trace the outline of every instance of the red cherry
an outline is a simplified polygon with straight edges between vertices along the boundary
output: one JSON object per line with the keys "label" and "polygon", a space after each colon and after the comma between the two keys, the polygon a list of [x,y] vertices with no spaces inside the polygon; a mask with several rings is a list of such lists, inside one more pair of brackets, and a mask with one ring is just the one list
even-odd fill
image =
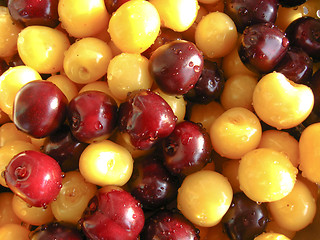
{"label": "red cherry", "polygon": [[15,97],[13,109],[13,121],[19,129],[36,138],[42,138],[48,136],[59,128],[66,118],[66,112],[68,100],[59,88],[52,82],[38,80],[30,82],[21,88]]}
{"label": "red cherry", "polygon": [[30,150],[19,153],[9,163],[4,173],[5,180],[9,188],[29,204],[36,207],[44,207],[55,199],[60,191],[62,184],[62,174],[60,166],[54,159],[43,153],[31,150]]}

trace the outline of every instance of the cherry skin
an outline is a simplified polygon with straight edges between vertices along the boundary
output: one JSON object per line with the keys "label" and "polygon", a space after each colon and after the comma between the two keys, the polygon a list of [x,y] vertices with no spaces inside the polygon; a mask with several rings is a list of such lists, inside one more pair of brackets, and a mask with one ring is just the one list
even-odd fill
{"label": "cherry skin", "polygon": [[36,0],[8,0],[8,6],[9,12],[13,20],[19,22],[25,26],[36,25],[41,25],[50,27],[54,28],[59,25],[60,21],[59,22],[58,9],[58,0],[40,0],[42,1]]}
{"label": "cherry skin", "polygon": [[225,13],[229,15],[233,20],[237,26],[237,30],[242,33],[246,26],[253,25],[259,23],[268,23],[266,22],[275,23],[277,16],[278,4],[278,0],[225,0]]}
{"label": "cherry skin", "polygon": [[148,209],[150,210],[158,208],[167,204],[174,200],[176,196],[178,188],[178,180],[170,174],[170,172],[164,167],[162,162],[160,158],[156,154],[152,154],[141,158],[142,159],[136,159],[134,163],[134,171],[132,176],[128,183],[129,190],[134,197],[139,200],[142,205],[143,209]]}
{"label": "cherry skin", "polygon": [[232,201],[231,206],[227,212],[222,219],[222,223],[227,233],[232,240],[245,239],[253,239],[264,231],[268,222],[268,211],[264,203],[258,204],[250,199],[242,192],[237,192],[239,193],[235,193]]}
{"label": "cherry skin", "polygon": [[42,138],[47,136],[56,131],[65,120],[68,101],[66,97],[56,85],[50,82],[38,80],[27,83],[19,90],[14,100],[13,113],[13,121],[17,127],[19,129],[36,138]]}
{"label": "cherry skin", "polygon": [[179,212],[175,210],[160,210],[152,215],[151,217],[147,219],[143,230],[140,236],[140,240],[147,240],[152,239],[165,240],[169,239],[174,240],[178,240],[182,239],[187,240],[200,240],[199,232],[192,223],[188,220]]}
{"label": "cherry skin", "polygon": [[260,23],[247,27],[240,38],[239,55],[242,62],[250,69],[257,72],[262,73],[268,73],[272,71],[285,55],[289,47],[289,41],[284,32],[283,32],[276,26],[270,23]]}
{"label": "cherry skin", "polygon": [[29,238],[32,240],[61,240],[65,239],[72,240],[83,240],[84,238],[83,234],[73,225],[65,222],[54,222],[43,225],[42,225],[37,228],[30,233]]}
{"label": "cherry skin", "polygon": [[82,219],[80,221],[81,226],[84,233],[89,239],[107,239],[120,240],[124,239],[129,240],[136,240],[140,233],[144,225],[144,214],[140,204],[132,195],[119,187],[111,186],[107,186],[98,190],[96,196],[91,199],[86,210],[84,211]]}
{"label": "cherry skin", "polygon": [[200,76],[201,72],[203,68],[203,57],[199,49],[191,42],[183,40],[176,40],[161,46],[154,51],[150,58],[149,65],[150,72],[154,78],[159,88],[164,92],[168,94],[175,95],[181,95],[186,93],[192,88],[193,88]]}
{"label": "cherry skin", "polygon": [[64,172],[75,170],[79,168],[79,158],[84,149],[89,145],[79,141],[72,135],[69,125],[63,124],[57,131],[47,137],[44,142],[42,149],[42,152],[50,156],[56,160],[59,164],[61,168]]}
{"label": "cherry skin", "polygon": [[287,36],[290,41],[291,46],[301,47],[309,56],[313,58],[314,61],[320,61],[320,19],[316,19],[312,17],[307,16],[303,17],[297,19],[290,23],[285,31]]}
{"label": "cherry skin", "polygon": [[149,149],[155,145],[159,140],[168,136],[174,129],[177,119],[168,103],[161,97],[157,94],[149,90],[133,91],[128,97],[127,101],[121,104],[119,108],[119,130],[123,133],[129,134],[130,142],[136,149]]}
{"label": "cherry skin", "polygon": [[207,104],[214,100],[218,100],[223,90],[225,82],[222,69],[214,62],[208,60],[204,60],[204,66],[200,76],[195,86],[184,95],[186,100],[195,103],[203,104]]}
{"label": "cherry skin", "polygon": [[111,14],[117,10],[121,5],[130,0],[104,0],[108,13]]}
{"label": "cherry skin", "polygon": [[94,141],[101,140],[105,139],[111,135],[116,126],[118,114],[118,108],[117,104],[113,98],[106,94],[102,92],[98,91],[86,91],[81,93],[70,101],[67,111],[67,118],[70,125],[73,136],[79,141],[89,143]]}
{"label": "cherry skin", "polygon": [[45,207],[56,198],[62,186],[62,174],[60,166],[54,159],[43,153],[31,150],[27,150],[16,155],[9,163],[5,170],[4,175],[8,187],[25,201],[32,206],[39,207]]}
{"label": "cherry skin", "polygon": [[283,74],[289,79],[294,82],[297,83],[302,83],[306,84],[310,79],[312,77],[313,71],[313,62],[312,60],[307,53],[300,48],[294,47],[290,47],[287,52],[285,56],[283,58],[277,65],[274,70]]}
{"label": "cherry skin", "polygon": [[162,142],[160,148],[163,155],[164,159],[163,159],[165,167],[174,175],[181,176],[183,177],[200,170],[211,160],[212,147],[211,142],[209,135],[206,131],[201,125],[194,123],[190,121],[184,121],[177,124],[173,132],[166,138]]}

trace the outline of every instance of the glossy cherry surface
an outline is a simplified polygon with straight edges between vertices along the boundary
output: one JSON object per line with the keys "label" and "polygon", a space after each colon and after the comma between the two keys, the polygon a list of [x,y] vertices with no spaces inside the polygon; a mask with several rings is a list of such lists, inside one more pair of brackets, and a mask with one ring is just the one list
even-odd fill
{"label": "glossy cherry surface", "polygon": [[253,239],[264,231],[268,222],[268,211],[264,203],[258,204],[250,199],[242,192],[239,192],[234,194],[231,206],[227,212],[222,219],[222,223],[227,233],[232,240],[248,239]]}
{"label": "glossy cherry surface", "polygon": [[163,160],[166,167],[172,174],[181,176],[185,176],[197,171],[203,168],[207,163],[211,161],[211,157],[212,149],[211,141],[209,135],[206,131],[201,125],[188,121],[184,121],[177,124],[173,132],[162,142],[161,146],[161,150],[163,154],[164,158]]}
{"label": "glossy cherry surface", "polygon": [[131,193],[142,205],[143,209],[155,209],[160,207],[174,200],[176,196],[178,188],[178,180],[170,174],[170,172],[164,167],[162,162],[160,158],[155,154],[151,154],[141,158],[142,159],[136,159],[134,163],[134,172],[128,184]]}
{"label": "glossy cherry surface", "polygon": [[260,23],[268,23],[266,22],[274,23],[277,17],[278,5],[278,0],[225,0],[225,13],[229,15],[235,23],[239,32],[243,32],[246,26],[248,26]]}
{"label": "glossy cherry surface", "polygon": [[309,79],[312,77],[313,71],[313,62],[312,60],[307,53],[300,48],[294,47],[290,47],[287,52],[285,56],[283,58],[275,68],[274,70],[283,74],[289,79],[297,83],[306,83],[311,80]]}
{"label": "glossy cherry surface", "polygon": [[305,17],[301,17],[290,23],[286,30],[287,37],[290,41],[291,46],[301,47],[306,53],[316,61],[320,61],[320,19],[316,19],[312,17],[307,16]]}
{"label": "glossy cherry surface", "polygon": [[43,144],[42,151],[43,152],[48,155],[55,159],[59,164],[61,168],[64,172],[75,170],[79,168],[79,158],[82,152],[88,144],[79,141],[72,135],[69,125],[63,124],[56,132],[47,137]]}
{"label": "glossy cherry surface", "polygon": [[191,42],[183,40],[177,40],[168,43],[156,49],[153,53],[150,58],[149,65],[150,72],[153,76],[157,84],[162,91],[168,94],[179,95],[187,93],[190,89],[194,87],[200,76],[201,72],[203,68],[203,57],[199,49]]}
{"label": "glossy cherry surface", "polygon": [[90,239],[105,239],[124,240],[122,239],[131,240],[136,240],[140,233],[144,225],[144,214],[140,204],[131,194],[117,187],[108,186],[102,188],[97,192],[96,196],[91,199],[86,210],[85,210],[82,218],[80,222],[84,233]]}
{"label": "glossy cherry surface", "polygon": [[169,239],[174,240],[178,240],[182,239],[187,240],[199,240],[200,238],[199,234],[199,230],[179,212],[174,210],[160,210],[147,219],[143,230],[140,236],[140,240],[147,240],[152,239],[165,240]]}
{"label": "glossy cherry surface", "polygon": [[131,143],[133,146],[139,149],[148,149],[150,148],[161,139],[167,137],[174,129],[177,119],[168,103],[161,97],[157,94],[148,90],[134,91],[130,94],[126,102],[122,103],[119,108],[119,127],[120,131],[129,135]]}
{"label": "glossy cherry surface", "polygon": [[58,6],[59,0],[8,0],[8,7],[11,17],[12,15],[13,20],[21,23],[26,26],[35,25],[42,25],[52,27],[56,27],[60,23],[58,13]]}
{"label": "glossy cherry surface", "polygon": [[72,240],[83,240],[85,239],[83,235],[74,225],[64,222],[54,222],[43,225],[40,226],[30,233],[29,238],[32,240],[67,240],[65,239]]}
{"label": "glossy cherry surface", "polygon": [[118,112],[118,108],[117,104],[113,98],[106,94],[100,91],[86,91],[81,93],[70,101],[67,112],[67,118],[70,125],[71,131],[74,137],[78,140],[82,142],[94,142],[92,141],[103,139],[108,137],[116,127]]}
{"label": "glossy cherry surface", "polygon": [[187,100],[196,103],[203,104],[207,104],[214,100],[218,100],[224,88],[225,80],[222,69],[214,62],[208,60],[204,60],[204,66],[200,76],[195,86],[184,95]]}
{"label": "glossy cherry surface", "polygon": [[13,121],[19,129],[36,138],[42,138],[47,136],[56,131],[65,120],[68,101],[66,97],[60,89],[54,83],[38,80],[30,82],[22,87],[17,94],[14,101],[13,112]]}
{"label": "glossy cherry surface", "polygon": [[271,72],[278,63],[279,63],[286,53],[289,47],[289,41],[284,32],[283,32],[276,26],[270,23],[263,23],[261,24],[256,24],[246,28],[240,38],[241,43],[239,49],[239,55],[241,60],[246,66],[254,71],[257,71],[261,73],[266,73]]}
{"label": "glossy cherry surface", "polygon": [[44,207],[54,200],[57,196],[62,186],[62,174],[60,166],[54,159],[43,153],[35,151],[30,150],[19,153],[9,163],[4,173],[5,179],[7,184],[12,191],[32,206],[39,207]]}

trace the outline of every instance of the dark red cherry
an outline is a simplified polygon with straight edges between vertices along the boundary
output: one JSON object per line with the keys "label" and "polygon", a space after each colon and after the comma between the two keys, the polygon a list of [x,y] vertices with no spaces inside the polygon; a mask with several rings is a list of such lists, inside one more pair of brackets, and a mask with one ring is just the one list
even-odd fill
{"label": "dark red cherry", "polygon": [[0,75],[2,75],[5,71],[9,69],[9,65],[7,63],[4,59],[0,59]]}
{"label": "dark red cherry", "polygon": [[200,239],[199,230],[188,220],[179,212],[175,210],[159,210],[158,212],[154,213],[151,217],[147,219],[143,230],[140,236],[140,240],[151,240],[149,239],[166,240],[198,240]]}
{"label": "dark red cherry", "polygon": [[73,225],[69,223],[63,222],[52,222],[47,224],[39,226],[35,230],[31,231],[31,232],[29,236],[30,240],[83,240],[85,239],[82,233]]}
{"label": "dark red cherry", "polygon": [[111,14],[117,10],[121,5],[130,0],[104,0],[107,10],[109,13],[110,14]]}
{"label": "dark red cherry", "polygon": [[134,171],[132,176],[128,183],[128,186],[131,193],[142,205],[143,209],[155,209],[165,205],[174,200],[176,196],[178,188],[178,182],[163,165],[161,160],[156,154],[152,154],[141,158],[142,159],[135,159],[134,166]]}
{"label": "dark red cherry", "polygon": [[19,153],[9,163],[6,168],[4,175],[8,187],[25,201],[32,206],[39,207],[44,207],[46,206],[55,199],[60,191],[62,184],[62,173],[59,164],[52,158],[44,153],[30,150]]}
{"label": "dark red cherry", "polygon": [[269,220],[268,219],[268,211],[264,203],[260,204],[257,203],[248,198],[243,192],[239,192],[234,194],[233,199],[231,205],[229,209],[222,219],[222,223],[226,232],[232,240],[238,240],[242,239],[245,240],[254,239],[258,235],[263,233]]}
{"label": "dark red cherry", "polygon": [[309,79],[312,77],[313,71],[313,62],[312,60],[307,53],[300,48],[294,47],[290,47],[286,54],[278,64],[275,68],[274,70],[283,74],[289,79],[297,83],[306,83],[311,80]]}
{"label": "dark red cherry", "polygon": [[177,119],[168,103],[161,97],[157,94],[149,90],[139,90],[131,93],[128,97],[127,101],[121,104],[119,108],[119,128],[121,132],[129,135],[131,144],[138,149],[149,149],[161,139],[166,137],[173,131]]}
{"label": "dark red cherry", "polygon": [[107,186],[98,190],[96,196],[91,199],[86,210],[84,211],[82,219],[80,221],[81,226],[84,233],[89,239],[94,239],[131,240],[136,240],[140,233],[144,225],[145,220],[143,211],[139,202],[129,193],[118,187],[111,186]]}
{"label": "dark red cherry", "polygon": [[307,17],[302,17],[297,19],[290,23],[286,30],[285,30],[287,37],[290,41],[291,46],[301,47],[309,56],[313,58],[314,61],[320,61],[320,20],[309,16],[305,16]]}
{"label": "dark red cherry", "polygon": [[79,141],[73,136],[68,125],[63,124],[56,132],[48,136],[45,140],[41,151],[50,156],[56,160],[59,164],[61,168],[64,172],[70,171],[78,169],[79,158],[84,149],[86,148],[87,144]]}
{"label": "dark red cherry", "polygon": [[201,125],[194,123],[190,121],[184,121],[177,124],[173,132],[166,138],[162,142],[160,148],[164,158],[163,160],[166,167],[173,175],[185,176],[197,171],[203,168],[207,163],[211,161],[211,157],[212,149],[211,141],[209,135],[206,131]]}
{"label": "dark red cherry", "polygon": [[246,28],[240,38],[239,56],[243,63],[249,68],[254,71],[262,73],[267,73],[271,72],[274,68],[282,59],[286,53],[289,47],[289,41],[284,32],[283,32],[276,26],[272,24],[268,23],[263,23],[261,24],[256,24]]}
{"label": "dark red cherry", "polygon": [[68,101],[66,97],[60,89],[56,85],[51,82],[40,80],[27,83],[19,90],[14,100],[13,113],[13,121],[17,127],[19,129],[36,138],[42,138],[48,136],[58,129],[65,120]]}
{"label": "dark red cherry", "polygon": [[186,100],[196,103],[203,104],[207,104],[214,100],[218,100],[222,92],[224,87],[225,81],[222,70],[217,64],[216,62],[212,62],[208,60],[204,60],[204,66],[202,71],[200,77],[194,87],[190,90],[184,95]]}
{"label": "dark red cherry", "polygon": [[308,0],[278,0],[280,5],[284,7],[290,8],[291,7],[296,7],[300,5],[301,5],[307,1]]}
{"label": "dark red cherry", "polygon": [[194,87],[200,76],[201,72],[203,68],[203,57],[199,49],[191,42],[183,40],[176,40],[163,45],[155,50],[151,56],[149,63],[149,67],[150,71],[156,82],[159,88],[164,92],[168,94],[175,95],[181,95],[187,93],[190,89]]}
{"label": "dark red cherry", "polygon": [[59,0],[8,0],[8,6],[9,12],[13,20],[21,23],[25,26],[36,25],[42,25],[54,28],[59,25],[58,6]]}
{"label": "dark red cherry", "polygon": [[149,59],[154,51],[159,47],[167,43],[177,40],[181,40],[182,38],[182,36],[180,32],[176,32],[171,29],[167,28],[161,28],[160,33],[157,37],[154,43],[145,51],[142,54]]}
{"label": "dark red cherry", "polygon": [[87,91],[81,93],[70,101],[67,111],[67,118],[70,125],[71,131],[74,137],[81,142],[85,142],[89,143],[95,141],[105,139],[111,135],[116,126],[118,114],[118,108],[117,104],[113,98],[106,94],[102,92],[98,91]]}
{"label": "dark red cherry", "polygon": [[278,5],[278,0],[225,0],[225,13],[229,15],[233,20],[237,27],[237,30],[242,33],[244,29],[248,26],[260,23],[268,23],[266,22],[274,23],[277,17]]}

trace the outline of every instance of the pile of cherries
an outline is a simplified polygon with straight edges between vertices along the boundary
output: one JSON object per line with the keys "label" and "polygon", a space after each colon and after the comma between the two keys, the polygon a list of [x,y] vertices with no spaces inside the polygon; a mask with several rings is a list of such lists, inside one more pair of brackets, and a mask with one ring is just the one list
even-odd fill
{"label": "pile of cherries", "polygon": [[0,5],[0,41],[4,46],[0,48],[0,239],[95,239],[147,240],[156,239],[230,239],[235,240],[306,239],[317,231],[313,226],[319,218],[317,210],[318,187],[320,183],[319,142],[317,135],[320,130],[320,5],[317,0],[116,0],[1,0]]}

